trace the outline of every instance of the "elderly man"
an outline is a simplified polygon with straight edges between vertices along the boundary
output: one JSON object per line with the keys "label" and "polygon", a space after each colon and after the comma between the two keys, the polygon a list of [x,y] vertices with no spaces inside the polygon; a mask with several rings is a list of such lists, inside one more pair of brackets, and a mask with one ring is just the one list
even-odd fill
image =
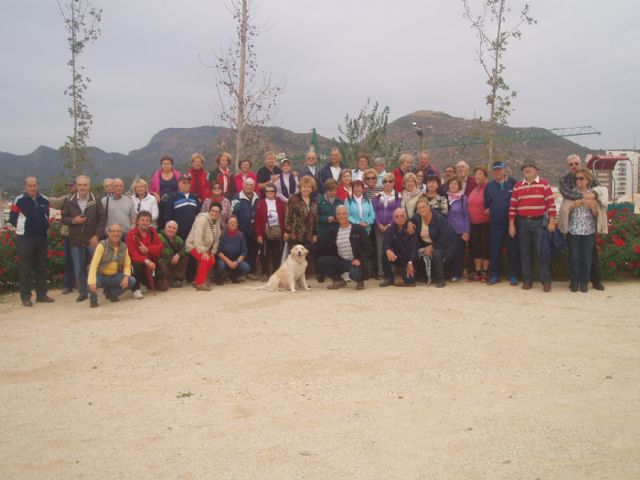
{"label": "elderly man", "polygon": [[280,167],[277,164],[277,157],[273,151],[269,151],[265,153],[265,157],[264,166],[258,169],[256,176],[257,176],[257,186],[259,193],[266,187],[267,183],[274,182],[276,181],[276,176],[280,175],[281,171]]}
{"label": "elderly man", "polygon": [[246,178],[243,183],[243,187],[242,191],[235,195],[231,203],[232,207],[232,213],[238,218],[238,228],[244,235],[247,243],[248,255],[246,260],[250,267],[250,272],[246,277],[251,280],[258,280],[256,273],[256,263],[257,259],[258,245],[254,227],[254,221],[258,196],[255,192],[255,182],[250,178]]}
{"label": "elderly man", "polygon": [[35,280],[36,302],[49,303],[54,301],[47,293],[47,255],[48,251],[47,238],[49,223],[49,201],[38,192],[39,184],[37,178],[31,176],[24,179],[24,192],[16,198],[11,206],[9,221],[15,229],[18,252],[20,257],[19,272],[20,295],[23,306],[29,307],[33,306],[31,299],[31,271],[35,271]]}
{"label": "elderly man", "polygon": [[468,196],[470,192],[474,189],[476,185],[475,178],[469,175],[469,164],[463,160],[461,160],[456,163],[455,168],[456,174],[463,184],[462,191],[464,195]]}
{"label": "elderly man", "polygon": [[105,196],[111,196],[113,193],[113,187],[114,179],[112,178],[105,178],[102,183],[103,187],[103,191]]}
{"label": "elderly man", "polygon": [[425,179],[430,176],[440,176],[440,173],[437,167],[431,163],[431,158],[429,152],[426,150],[422,150],[419,155],[418,164],[415,174],[418,171],[422,171]]}
{"label": "elderly man", "polygon": [[324,185],[327,179],[332,179],[339,183],[341,171],[347,167],[342,160],[342,155],[339,149],[334,147],[330,152],[329,162],[325,165],[324,165],[319,174],[320,180],[318,184],[318,192],[322,194],[324,191]]}
{"label": "elderly man", "polygon": [[[581,160],[578,155],[572,154],[567,157],[566,161],[568,173],[563,176],[559,179],[559,190],[562,195],[564,200],[560,209],[560,217],[568,216],[569,205],[574,201],[583,198],[582,194],[578,191],[576,184],[576,172],[581,165]],[[598,249],[594,248],[593,253],[591,273],[591,280],[594,289],[602,291],[606,288],[602,283],[602,278],[599,263]],[[595,199],[598,203],[606,205],[608,198],[602,198],[596,193],[587,193],[584,199],[588,200]],[[599,187],[597,180],[594,177],[590,188]],[[565,222],[560,222],[561,227]],[[568,232],[564,231],[561,233],[565,234]],[[562,227],[561,230],[566,230]]]}
{"label": "elderly man", "polygon": [[135,285],[135,279],[132,275],[131,262],[127,247],[122,240],[122,228],[117,224],[113,224],[108,229],[107,239],[101,241],[96,248],[89,268],[88,279],[88,287],[90,294],[90,307],[94,308],[98,306],[97,289],[102,287],[106,298],[113,302],[117,302],[124,291],[131,288]]}
{"label": "elderly man", "polygon": [[113,191],[112,195],[103,197],[101,201],[107,218],[106,229],[113,224],[117,224],[121,226],[123,233],[123,242],[126,237],[127,232],[135,225],[136,211],[133,201],[130,197],[124,195],[124,181],[120,178],[113,179]]}
{"label": "elderly man", "polygon": [[317,154],[313,151],[311,151],[306,154],[305,159],[305,164],[300,171],[300,178],[305,176],[309,176],[313,177],[317,185],[320,185],[319,177],[320,173],[320,170],[317,165]]}
{"label": "elderly man", "polygon": [[162,272],[157,269],[157,263],[162,252],[163,246],[158,234],[151,225],[152,217],[150,212],[144,210],[138,213],[136,221],[136,226],[128,232],[126,239],[126,243],[132,263],[136,284],[132,287],[134,299],[142,299],[143,295],[139,288],[142,283],[151,289],[149,277],[154,271],[157,275],[157,281],[161,278]]}
{"label": "elderly man", "polygon": [[186,271],[189,261],[189,257],[186,252],[184,239],[178,235],[179,227],[177,222],[170,220],[165,224],[165,228],[159,234],[163,247],[159,263],[159,267],[163,272],[162,277],[166,279],[169,286],[173,288],[178,288],[182,287],[186,276]]}
{"label": "elderly man", "polygon": [[510,202],[509,217],[509,234],[513,239],[518,233],[523,281],[522,290],[528,290],[532,288],[533,274],[533,251],[538,259],[538,269],[544,292],[551,292],[551,279],[549,269],[549,259],[541,256],[540,247],[545,230],[543,222],[546,213],[549,218],[547,228],[550,233],[556,230],[556,212],[553,194],[547,181],[538,175],[538,168],[533,162],[527,162],[521,167],[525,178],[516,184],[513,190]]}
{"label": "elderly man", "polygon": [[166,203],[165,222],[174,221],[178,224],[178,236],[183,239],[186,239],[192,227],[196,217],[200,212],[201,204],[204,199],[199,199],[195,193],[190,193],[191,185],[191,176],[183,174],[180,178],[178,183],[179,191],[172,194]]}
{"label": "elderly man", "polygon": [[393,213],[393,222],[390,227],[386,230],[383,242],[383,250],[382,259],[384,275],[384,281],[380,283],[380,287],[385,287],[393,284],[397,286],[415,286],[416,275],[414,264],[418,258],[418,239],[415,232],[411,233],[407,230],[408,222],[406,211],[401,208],[397,208]]}
{"label": "elderly man", "polygon": [[519,249],[517,237],[512,238],[508,233],[509,210],[512,192],[517,182],[514,178],[506,176],[504,162],[498,161],[493,163],[492,169],[493,179],[487,185],[484,192],[484,207],[489,210],[490,218],[490,257],[488,285],[493,285],[499,282],[502,271],[502,249],[506,243],[508,252],[510,284],[516,287],[520,273],[520,266]]}
{"label": "elderly man", "polygon": [[344,273],[348,273],[350,278],[356,282],[356,290],[364,290],[364,269],[372,253],[371,243],[365,228],[359,225],[350,223],[348,209],[342,205],[338,205],[335,213],[338,229],[332,229],[315,244],[310,248],[315,252],[322,252],[317,261],[317,269],[324,276],[332,278],[332,284],[326,288],[331,289],[338,289],[347,285],[342,277]]}
{"label": "elderly man", "polygon": [[107,221],[103,205],[90,190],[91,184],[89,177],[81,175],[76,178],[77,193],[71,196],[65,204],[62,214],[62,223],[69,226],[69,240],[75,277],[77,281],[79,295],[75,301],[79,302],[88,299],[87,269],[98,242],[103,238]]}

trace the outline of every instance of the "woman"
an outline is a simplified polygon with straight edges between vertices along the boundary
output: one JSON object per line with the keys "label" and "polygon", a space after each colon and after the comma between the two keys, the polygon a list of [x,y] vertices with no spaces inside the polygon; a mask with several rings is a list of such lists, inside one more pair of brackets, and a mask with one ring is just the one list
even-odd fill
{"label": "woman", "polygon": [[285,221],[287,205],[285,202],[276,196],[276,187],[270,182],[265,185],[265,198],[260,199],[256,204],[256,210],[254,222],[256,237],[260,250],[262,276],[261,279],[264,283],[279,266],[281,261],[285,228]]}
{"label": "woman", "polygon": [[210,206],[208,212],[198,214],[185,243],[187,252],[197,261],[197,273],[195,279],[196,290],[201,291],[210,291],[211,287],[207,281],[210,270],[215,266],[215,257],[218,247],[222,228],[220,222],[220,216],[221,208],[220,204],[213,202]]}
{"label": "woman", "polygon": [[424,171],[422,170],[417,170],[415,173],[417,181],[418,187],[418,188],[422,194],[426,193],[426,188],[424,175]]}
{"label": "woman", "polygon": [[211,193],[209,184],[208,173],[204,168],[205,160],[204,156],[196,152],[191,156],[191,167],[188,173],[191,178],[191,182],[190,193],[194,193],[200,199],[205,199],[209,197]]}
{"label": "woman", "polygon": [[318,197],[318,209],[319,217],[318,236],[322,238],[329,234],[332,229],[338,229],[335,215],[337,206],[344,204],[337,196],[338,183],[332,178],[326,180],[324,184],[325,189],[325,193]]}
{"label": "woman", "polygon": [[360,180],[353,181],[352,188],[353,194],[345,200],[345,205],[349,213],[349,221],[354,224],[358,224],[364,228],[368,234],[371,230],[371,226],[375,221],[375,214],[371,202],[364,197],[364,183]]}
{"label": "woman", "polygon": [[372,202],[375,197],[383,190],[382,183],[378,184],[378,177],[374,169],[367,169],[364,174],[364,180],[366,188],[364,195],[366,199]]}
{"label": "woman", "polygon": [[215,276],[217,285],[223,285],[226,277],[228,276],[233,284],[242,282],[250,270],[250,266],[245,260],[248,254],[247,244],[243,232],[238,230],[238,219],[231,215],[226,226],[223,230],[218,249],[217,260],[215,267]]}
{"label": "woman", "polygon": [[213,184],[218,181],[221,186],[222,194],[227,200],[236,193],[235,186],[233,179],[233,175],[230,168],[233,159],[229,153],[223,152],[216,158],[216,167],[210,172],[209,179],[211,184],[210,186],[213,191]]}
{"label": "woman", "polygon": [[352,174],[350,170],[345,169],[340,172],[339,183],[336,194],[339,199],[343,202],[352,194],[352,185],[351,187],[352,179]]}
{"label": "woman", "polygon": [[405,175],[410,172],[413,166],[415,160],[412,154],[403,154],[399,157],[398,164],[399,165],[396,169],[392,170],[395,178],[395,190],[399,193],[403,192],[404,179]]}
{"label": "woman", "polygon": [[149,193],[149,188],[147,182],[142,179],[137,179],[132,185],[133,195],[132,199],[136,213],[143,211],[147,211],[151,214],[152,220],[152,226],[156,228],[159,215],[158,204],[155,197]]}
{"label": "woman", "polygon": [[290,242],[288,246],[313,243],[317,242],[318,221],[318,207],[316,198],[312,195],[316,188],[315,180],[311,177],[302,177],[299,186],[299,192],[290,198],[287,212],[285,220],[285,229],[284,240]]}
{"label": "woman", "polygon": [[375,233],[376,247],[377,273],[379,278],[383,278],[384,274],[382,266],[382,254],[384,234],[393,223],[393,213],[397,208],[401,208],[402,201],[399,193],[395,191],[395,177],[393,173],[386,173],[382,182],[383,186],[383,191],[373,200],[373,204],[375,216],[375,224],[374,231]]}
{"label": "woman", "polygon": [[251,169],[252,164],[250,160],[245,159],[240,161],[239,165],[240,171],[235,175],[234,180],[234,187],[237,192],[242,192],[245,179],[250,178],[254,180],[257,184],[257,177],[255,173]]}
{"label": "woman", "polygon": [[409,172],[404,175],[403,181],[404,189],[402,193],[402,207],[406,212],[409,219],[415,214],[416,205],[422,194],[418,187],[418,183],[416,175],[411,172]]}
{"label": "woman", "polygon": [[569,218],[567,239],[569,248],[571,281],[570,288],[571,292],[577,292],[578,288],[585,294],[588,290],[588,285],[592,266],[593,252],[595,245],[595,236],[599,211],[597,201],[592,194],[592,189],[593,178],[590,170],[582,167],[576,171],[576,190],[583,197],[572,202],[569,208]]}
{"label": "woman", "polygon": [[455,177],[449,180],[446,184],[447,192],[447,198],[449,205],[447,218],[449,223],[453,228],[457,235],[455,248],[451,266],[449,270],[451,282],[457,282],[461,279],[464,263],[464,256],[465,244],[469,239],[470,224],[467,206],[467,200],[462,191],[462,182],[459,178]]}
{"label": "woman", "polygon": [[277,192],[277,197],[283,201],[288,202],[289,198],[297,192],[299,182],[296,173],[295,175],[292,171],[290,159],[284,158],[281,163],[281,170],[278,176],[279,177],[275,184]]}
{"label": "woman", "polygon": [[369,165],[370,159],[368,155],[364,154],[360,154],[357,159],[357,168],[352,170],[352,181],[359,180],[364,181],[365,170],[369,169]]}
{"label": "woman", "polygon": [[374,170],[377,176],[377,185],[381,188],[385,175],[387,174],[386,169],[385,159],[381,157],[375,159],[374,164]]}
{"label": "woman", "polygon": [[211,203],[215,202],[221,205],[220,221],[222,226],[226,225],[228,220],[231,215],[232,209],[229,199],[224,196],[222,184],[218,181],[214,181],[211,185],[211,196],[203,201],[201,212],[208,212]]}
{"label": "woman", "polygon": [[448,213],[448,204],[446,196],[440,194],[441,186],[440,177],[436,175],[428,175],[426,181],[426,190],[425,195],[431,209],[436,210],[443,214],[446,217]]}
{"label": "woman", "polygon": [[178,190],[178,184],[180,176],[180,172],[173,168],[174,162],[171,157],[166,155],[161,158],[160,162],[161,168],[156,171],[153,175],[150,183],[149,192],[154,196],[159,207],[159,217],[158,224],[159,228],[164,228],[164,221],[166,209],[166,203]]}
{"label": "woman", "polygon": [[490,215],[484,204],[484,194],[487,183],[488,173],[484,167],[479,166],[474,169],[474,176],[475,184],[473,188],[469,193],[467,202],[470,221],[470,255],[473,260],[474,268],[474,273],[470,275],[469,281],[479,281],[486,283],[488,278],[489,256],[489,238]]}

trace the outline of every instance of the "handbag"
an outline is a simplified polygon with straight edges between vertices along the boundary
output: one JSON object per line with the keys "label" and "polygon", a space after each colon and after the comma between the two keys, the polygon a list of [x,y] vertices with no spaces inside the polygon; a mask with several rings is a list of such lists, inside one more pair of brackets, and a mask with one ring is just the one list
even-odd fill
{"label": "handbag", "polygon": [[268,240],[280,240],[282,237],[280,227],[276,225],[271,225],[267,226],[266,236]]}

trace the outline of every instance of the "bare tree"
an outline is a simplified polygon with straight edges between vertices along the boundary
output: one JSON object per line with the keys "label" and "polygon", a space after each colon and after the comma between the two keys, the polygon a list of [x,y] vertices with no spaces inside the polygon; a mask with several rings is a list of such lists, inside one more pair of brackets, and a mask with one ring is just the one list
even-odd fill
{"label": "bare tree", "polygon": [[93,6],[89,0],[67,0],[64,4],[58,1],[59,9],[69,36],[67,40],[71,55],[67,64],[71,69],[72,81],[64,93],[71,98],[72,105],[67,109],[73,121],[73,134],[69,136],[63,148],[64,153],[70,155],[71,161],[70,167],[74,177],[81,173],[81,165],[87,162],[86,153],[87,143],[92,123],[92,116],[85,102],[84,96],[91,79],[83,73],[84,67],[79,62],[78,58],[87,44],[94,42],[100,34],[99,24],[103,10]]}
{"label": "bare tree", "polygon": [[259,29],[254,22],[255,8],[252,0],[231,0],[227,7],[236,25],[236,35],[226,52],[216,55],[214,65],[206,65],[216,69],[216,115],[236,132],[235,147],[235,168],[238,169],[239,161],[243,156],[254,135],[249,135],[248,130],[252,127],[264,126],[273,117],[278,96],[282,93],[283,88],[273,82],[271,74],[259,74],[256,54],[254,49],[255,41],[259,33]]}
{"label": "bare tree", "polygon": [[464,8],[464,17],[469,21],[479,40],[479,46],[477,52],[477,57],[486,75],[490,93],[485,97],[486,104],[490,107],[490,114],[487,134],[488,152],[488,162],[493,162],[495,154],[495,140],[496,128],[498,124],[506,125],[512,110],[512,100],[518,95],[506,82],[503,76],[505,69],[503,62],[503,56],[511,39],[521,40],[522,35],[521,26],[538,23],[530,14],[530,5],[525,4],[513,21],[513,25],[509,26],[508,16],[511,10],[507,4],[507,0],[483,0],[482,12],[478,14],[473,12],[469,0],[462,0]]}

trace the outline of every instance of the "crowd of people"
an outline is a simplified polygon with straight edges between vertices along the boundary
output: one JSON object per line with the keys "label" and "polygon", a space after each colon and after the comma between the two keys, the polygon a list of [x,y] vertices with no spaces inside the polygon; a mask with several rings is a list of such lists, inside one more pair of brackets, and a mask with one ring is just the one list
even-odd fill
{"label": "crowd of people", "polygon": [[293,171],[291,162],[267,151],[263,165],[254,173],[251,161],[243,159],[236,174],[231,171],[232,157],[226,152],[218,156],[210,172],[201,153],[193,154],[189,171],[176,171],[172,157],[164,156],[149,182],[137,178],[127,196],[122,178],[103,180],[104,196],[100,198],[92,191],[90,178],[82,174],[68,184],[68,194],[49,199],[39,193],[37,177],[25,178],[25,191],[11,204],[10,223],[15,227],[20,259],[20,296],[24,306],[32,306],[32,273],[35,281],[35,302],[51,303],[46,284],[47,246],[50,208],[60,210],[65,260],[63,295],[78,290],[77,302],[88,300],[91,307],[98,307],[98,288],[111,302],[117,302],[124,291],[131,290],[135,299],[142,299],[147,291],[160,291],[192,284],[199,291],[210,291],[213,286],[252,280],[266,281],[285,259],[289,248],[302,243],[309,251],[308,273],[322,283],[329,279],[328,289],[339,289],[353,282],[358,290],[365,289],[365,280],[378,277],[380,286],[410,287],[422,282],[441,288],[464,279],[465,249],[469,247],[466,281],[494,285],[502,280],[504,263],[507,282],[531,290],[536,270],[544,292],[551,291],[550,252],[555,236],[562,234],[569,248],[570,291],[587,292],[590,278],[595,289],[604,290],[599,273],[595,233],[607,233],[607,192],[573,154],[567,158],[568,173],[558,181],[563,200],[558,211],[549,182],[540,176],[537,164],[525,161],[520,182],[507,175],[504,162],[471,168],[464,160],[444,168],[442,176],[425,150],[419,153],[417,164],[412,154],[401,154],[397,167],[388,172],[385,160],[360,154],[355,169],[346,168],[339,149],[333,148],[326,165],[320,166],[315,152],[308,152],[301,171]]}

